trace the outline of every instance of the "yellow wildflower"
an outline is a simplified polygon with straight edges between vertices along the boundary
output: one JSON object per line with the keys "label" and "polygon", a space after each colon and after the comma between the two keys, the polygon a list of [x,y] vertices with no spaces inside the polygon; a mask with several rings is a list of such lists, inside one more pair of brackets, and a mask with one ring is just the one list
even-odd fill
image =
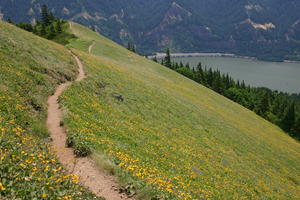
{"label": "yellow wildflower", "polygon": [[0,181],[0,191],[4,191],[6,189]]}

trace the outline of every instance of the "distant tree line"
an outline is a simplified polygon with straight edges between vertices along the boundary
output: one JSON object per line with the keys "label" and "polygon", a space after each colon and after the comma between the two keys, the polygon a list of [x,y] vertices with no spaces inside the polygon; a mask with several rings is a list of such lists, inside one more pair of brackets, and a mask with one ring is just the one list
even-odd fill
{"label": "distant tree line", "polygon": [[[187,62],[187,64],[172,62],[169,49],[167,49],[166,56],[161,62],[161,64],[203,85],[253,111],[257,114],[280,127],[291,136],[299,140],[300,138],[300,94],[290,94],[271,90],[267,88],[257,87],[253,87],[246,85],[244,81],[235,80],[227,74],[223,74],[218,70],[214,70],[211,68],[204,68],[200,62],[196,68],[189,67],[191,66]],[[152,61],[158,62],[155,57]]]}
{"label": "distant tree line", "polygon": [[[18,27],[35,34],[50,40],[55,40],[55,41],[63,44],[67,44],[69,39],[76,38],[76,36],[72,34],[66,32],[64,25],[68,22],[66,21],[58,18],[53,15],[49,10],[47,5],[42,5],[41,11],[41,15],[40,19],[36,21],[35,25],[34,25],[27,23],[22,22],[14,24]],[[13,22],[10,17],[6,21],[13,24]]]}

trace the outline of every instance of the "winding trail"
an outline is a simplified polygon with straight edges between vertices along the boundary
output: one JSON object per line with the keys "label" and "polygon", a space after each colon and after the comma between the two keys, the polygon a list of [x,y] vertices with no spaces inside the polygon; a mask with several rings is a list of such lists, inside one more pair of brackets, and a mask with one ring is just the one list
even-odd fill
{"label": "winding trail", "polygon": [[93,47],[95,46],[96,42],[93,40],[92,44],[89,46],[88,51],[90,55],[92,52]]}
{"label": "winding trail", "polygon": [[[88,157],[76,157],[72,148],[67,148],[66,145],[67,136],[64,127],[60,126],[60,122],[62,121],[63,117],[62,111],[59,106],[58,99],[65,89],[73,83],[71,82],[67,82],[58,86],[53,96],[48,97],[48,108],[47,127],[50,133],[53,140],[52,145],[54,151],[57,157],[67,171],[78,176],[81,184],[86,187],[95,194],[100,197],[103,197],[107,200],[115,200],[134,199],[128,197],[124,194],[119,193],[118,185],[116,182],[114,177],[104,172],[99,170],[96,165],[95,161]],[[79,73],[76,82],[83,80],[86,76],[84,72],[83,65],[79,59],[75,54],[71,52],[79,68]],[[95,44],[94,40],[93,42],[89,47],[89,53]]]}

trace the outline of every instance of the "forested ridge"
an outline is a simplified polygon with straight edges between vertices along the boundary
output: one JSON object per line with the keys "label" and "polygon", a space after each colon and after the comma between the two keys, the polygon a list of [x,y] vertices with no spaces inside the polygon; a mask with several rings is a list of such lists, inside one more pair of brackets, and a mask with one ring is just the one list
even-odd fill
{"label": "forested ridge", "polygon": [[[269,121],[277,125],[290,135],[299,140],[300,138],[300,94],[292,94],[276,91],[263,87],[251,87],[250,85],[246,85],[244,81],[235,80],[227,74],[223,74],[218,70],[214,70],[211,68],[203,67],[201,63],[198,64],[196,68],[191,67],[188,62],[187,64],[172,62],[169,49],[167,49],[166,56],[161,62],[161,64],[203,85],[253,111],[257,114]],[[156,58],[154,58],[154,62],[158,62]]]}

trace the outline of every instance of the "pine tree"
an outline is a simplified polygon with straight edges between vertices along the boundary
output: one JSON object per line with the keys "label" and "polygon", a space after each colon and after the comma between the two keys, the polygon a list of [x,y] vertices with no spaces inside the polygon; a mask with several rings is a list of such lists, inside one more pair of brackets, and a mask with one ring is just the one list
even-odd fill
{"label": "pine tree", "polygon": [[261,116],[264,117],[266,117],[266,114],[269,110],[269,105],[270,107],[269,100],[269,96],[267,92],[265,92],[265,93],[260,100],[260,101],[257,106],[256,109],[256,113]]}
{"label": "pine tree", "polygon": [[293,130],[292,128],[291,134],[292,136],[298,139],[300,139],[300,115],[295,121],[294,125],[293,126]]}
{"label": "pine tree", "polygon": [[48,17],[49,23],[51,23],[55,21],[56,19],[56,18],[53,14],[53,13],[48,11]]}
{"label": "pine tree", "polygon": [[62,33],[62,29],[61,20],[58,20],[56,24],[56,31],[58,34]]}
{"label": "pine tree", "polygon": [[44,23],[43,24],[42,22],[40,31],[39,35],[43,37],[45,36],[47,32],[46,31],[46,27]]}
{"label": "pine tree", "polygon": [[290,133],[295,123],[295,104],[293,101],[286,110],[286,111],[283,118],[282,117],[281,125],[282,129],[287,132]]}
{"label": "pine tree", "polygon": [[128,41],[127,45],[127,49],[130,50],[131,50],[131,45]]}
{"label": "pine tree", "polygon": [[238,79],[236,83],[236,88],[240,88],[240,81]]}
{"label": "pine tree", "polygon": [[241,88],[243,89],[247,88],[246,87],[244,80],[243,80],[241,84]]}
{"label": "pine tree", "polygon": [[173,67],[175,70],[179,68],[179,66],[177,62],[173,65],[175,66]]}
{"label": "pine tree", "polygon": [[127,49],[133,52],[137,52],[136,51],[135,45],[132,45],[129,41],[127,44]]}
{"label": "pine tree", "polygon": [[184,67],[184,65],[180,60],[179,68],[180,68]]}
{"label": "pine tree", "polygon": [[54,38],[56,34],[55,29],[53,23],[50,25],[49,32],[47,38],[51,40],[52,39]]}
{"label": "pine tree", "polygon": [[171,68],[172,66],[171,62],[170,49],[168,48],[166,52],[166,55],[164,59],[164,63],[166,67]]}
{"label": "pine tree", "polygon": [[49,12],[48,9],[47,5],[43,4],[45,5],[42,5],[41,16],[42,14],[42,23],[47,26],[50,24]]}
{"label": "pine tree", "polygon": [[11,18],[9,17],[7,20],[8,23],[13,24],[14,24]]}
{"label": "pine tree", "polygon": [[38,35],[38,33],[37,26],[33,26],[33,33]]}
{"label": "pine tree", "polygon": [[211,87],[212,87],[214,76],[213,78],[213,73],[212,68],[209,68],[208,72],[207,73],[207,80],[206,78],[208,86]]}
{"label": "pine tree", "polygon": [[185,67],[188,69],[191,69],[189,63],[186,63]]}
{"label": "pine tree", "polygon": [[156,55],[152,60],[157,63],[158,63],[158,61],[156,57]]}

